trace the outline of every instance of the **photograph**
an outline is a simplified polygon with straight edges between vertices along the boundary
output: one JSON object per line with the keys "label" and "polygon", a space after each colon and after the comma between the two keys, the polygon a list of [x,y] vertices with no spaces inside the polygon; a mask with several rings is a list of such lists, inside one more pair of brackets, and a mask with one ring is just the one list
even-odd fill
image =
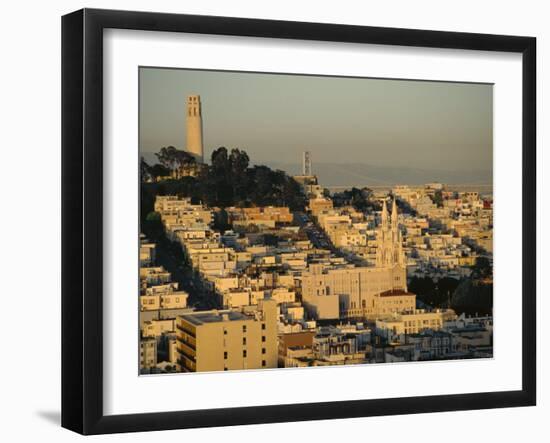
{"label": "photograph", "polygon": [[[366,2],[211,0],[192,2],[30,0],[3,4],[3,145],[2,290],[6,306],[16,308],[2,317],[8,346],[1,376],[2,441],[72,443],[81,441],[148,443],[162,439],[228,443],[339,442],[343,439],[412,443],[517,442],[531,435],[547,435],[550,412],[549,353],[550,328],[544,318],[550,259],[550,158],[540,140],[550,140],[550,87],[540,88],[550,71],[550,31],[546,3],[529,0],[512,5],[491,0],[449,9],[438,0]],[[20,344],[33,344],[31,361],[20,360]]]}
{"label": "photograph", "polygon": [[493,358],[493,84],[192,69],[139,66],[139,159],[140,217],[139,252],[139,375],[318,367]]}

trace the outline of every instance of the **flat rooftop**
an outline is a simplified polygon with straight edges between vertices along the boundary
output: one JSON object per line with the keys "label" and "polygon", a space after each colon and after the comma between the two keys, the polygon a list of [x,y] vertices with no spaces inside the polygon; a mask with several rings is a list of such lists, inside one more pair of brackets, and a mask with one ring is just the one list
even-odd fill
{"label": "flat rooftop", "polygon": [[204,312],[183,315],[182,318],[194,325],[197,326],[204,324],[228,321],[236,321],[251,320],[254,318],[244,314],[240,312],[230,311],[210,311]]}

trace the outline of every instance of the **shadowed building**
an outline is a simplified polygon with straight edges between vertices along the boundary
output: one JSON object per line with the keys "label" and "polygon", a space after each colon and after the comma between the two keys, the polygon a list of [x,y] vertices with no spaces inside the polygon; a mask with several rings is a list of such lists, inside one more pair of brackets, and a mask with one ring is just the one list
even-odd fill
{"label": "shadowed building", "polygon": [[203,163],[203,140],[202,117],[201,103],[199,95],[192,95],[187,98],[186,130],[186,151],[194,156],[198,163]]}

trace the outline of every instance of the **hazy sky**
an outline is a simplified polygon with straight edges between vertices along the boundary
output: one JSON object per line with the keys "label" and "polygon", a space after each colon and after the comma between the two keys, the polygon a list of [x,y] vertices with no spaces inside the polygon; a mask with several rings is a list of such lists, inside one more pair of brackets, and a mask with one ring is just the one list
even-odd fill
{"label": "hazy sky", "polygon": [[157,152],[161,147],[171,145],[183,150],[185,142],[185,108],[187,95],[200,94],[202,103],[205,158],[218,146],[245,149],[254,163],[271,162],[300,163],[302,150],[310,150],[314,163],[352,163],[446,170],[492,170],[492,85],[355,78],[284,75],[171,69],[142,68],[140,72],[140,148],[142,152]]}

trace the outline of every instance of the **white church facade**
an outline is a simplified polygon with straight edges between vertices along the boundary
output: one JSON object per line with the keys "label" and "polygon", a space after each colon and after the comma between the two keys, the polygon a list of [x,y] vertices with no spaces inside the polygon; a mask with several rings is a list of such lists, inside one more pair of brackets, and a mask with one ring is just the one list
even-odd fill
{"label": "white church facade", "polygon": [[406,264],[398,222],[397,206],[394,199],[391,218],[384,201],[381,218],[381,222],[377,230],[377,250],[376,265],[362,267],[351,265],[328,266],[323,264],[312,264],[302,275],[302,300],[310,315],[316,319],[373,319],[390,314],[414,310],[416,306],[416,295],[407,291]]}

